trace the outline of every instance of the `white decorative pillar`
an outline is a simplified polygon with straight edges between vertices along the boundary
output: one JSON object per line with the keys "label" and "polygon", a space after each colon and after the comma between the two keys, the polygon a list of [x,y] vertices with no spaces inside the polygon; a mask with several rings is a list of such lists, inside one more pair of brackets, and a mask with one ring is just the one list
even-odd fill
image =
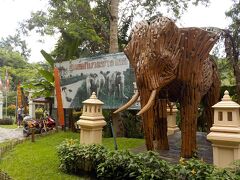
{"label": "white decorative pillar", "polygon": [[223,96],[222,101],[221,101],[213,106],[214,110],[214,122],[213,126],[210,130],[211,132],[207,135],[207,139],[211,141],[212,142],[213,150],[213,163],[218,167],[224,168],[230,166],[233,161],[238,160],[240,159],[240,122],[239,111],[240,105],[235,102],[233,102],[229,95],[228,91],[225,91]]}
{"label": "white decorative pillar", "polygon": [[105,122],[104,117],[102,114],[102,106],[104,103],[98,99],[97,100],[96,94],[97,93],[93,92],[90,98],[84,101],[83,102],[83,111],[79,121],[77,121],[77,123],[80,127],[80,144],[101,144],[102,142],[102,130],[105,125],[106,125],[106,120]]}
{"label": "white decorative pillar", "polygon": [[0,91],[0,119],[3,119],[3,94],[1,90]]}
{"label": "white decorative pillar", "polygon": [[177,125],[176,124],[176,116],[178,111],[176,105],[174,104],[175,105],[171,104],[173,105],[171,110],[169,106],[167,108],[167,123],[168,129],[167,134],[169,135],[173,135],[174,133],[179,131],[179,129]]}
{"label": "white decorative pillar", "polygon": [[35,118],[35,103],[33,102],[33,98],[32,97],[33,91],[29,91],[29,97],[28,95],[29,103],[29,115],[33,118]]}

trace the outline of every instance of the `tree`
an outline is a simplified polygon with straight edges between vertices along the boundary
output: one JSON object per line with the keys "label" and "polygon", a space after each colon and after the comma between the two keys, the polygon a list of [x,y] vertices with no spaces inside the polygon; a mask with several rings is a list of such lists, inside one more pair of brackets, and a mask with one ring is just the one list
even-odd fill
{"label": "tree", "polygon": [[118,52],[118,12],[119,0],[110,0],[109,5],[110,3],[109,7],[110,11],[110,16],[109,21],[110,19],[110,42],[109,53],[114,53]]}
{"label": "tree", "polygon": [[68,60],[77,58],[81,56],[95,55],[99,53],[118,52],[119,48],[121,51],[127,43],[127,36],[133,22],[137,18],[144,18],[148,19],[153,16],[161,14],[161,8],[166,7],[168,11],[172,12],[173,16],[179,18],[183,11],[187,9],[189,2],[191,2],[197,5],[200,2],[207,4],[209,0],[182,0],[178,1],[156,0],[146,0],[142,1],[138,0],[93,0],[89,1],[85,0],[49,0],[49,7],[47,11],[39,11],[32,13],[32,17],[21,24],[21,28],[23,33],[34,30],[42,35],[49,34],[59,33],[60,37],[52,54],[58,60]]}
{"label": "tree", "polygon": [[2,48],[6,49],[10,51],[14,51],[20,53],[20,55],[24,57],[26,60],[30,55],[31,50],[27,48],[27,46],[26,41],[21,39],[20,33],[16,33],[18,34],[12,35],[14,36],[10,35],[9,36],[5,38],[1,38],[0,43],[0,48]]}
{"label": "tree", "polygon": [[47,53],[43,50],[41,50],[41,52],[47,62],[48,63],[41,67],[37,67],[36,65],[36,70],[40,76],[41,77],[37,79],[33,79],[24,83],[23,83],[22,87],[27,88],[25,89],[30,89],[34,91],[33,96],[38,97],[49,97],[53,96],[54,90],[55,89],[54,84],[54,78],[53,74],[54,64],[54,59]]}
{"label": "tree", "polygon": [[60,37],[58,41],[55,49],[53,53],[52,53],[58,61],[72,59],[80,57],[80,55],[87,55],[99,52],[106,52],[106,45],[104,41],[105,30],[103,24],[105,23],[105,19],[100,17],[99,15],[94,13],[100,13],[104,14],[104,9],[94,11],[87,0],[68,0],[64,1],[60,0],[50,0],[49,3],[49,7],[47,12],[39,11],[32,13],[32,17],[21,24],[22,28],[24,32],[35,30],[42,35],[47,34],[51,35],[55,33],[59,33]]}
{"label": "tree", "polygon": [[[110,44],[109,53],[111,53],[118,52],[118,27],[120,27],[119,30],[120,29],[125,26],[126,29],[126,22],[128,25],[128,23],[133,21],[134,17],[148,19],[154,16],[163,15],[161,11],[163,7],[167,8],[167,11],[172,13],[169,14],[172,14],[174,18],[179,18],[182,14],[187,8],[189,4],[189,2],[191,2],[195,5],[196,5],[200,2],[206,5],[209,3],[209,0],[182,0],[178,1],[158,0],[146,0],[142,1],[138,0],[108,0],[109,8],[108,6],[109,11],[110,31]],[[121,7],[120,9],[118,8]]]}
{"label": "tree", "polygon": [[236,84],[236,88],[237,98],[238,103],[240,103],[240,68],[239,64],[240,46],[240,2],[234,1],[233,0],[233,5],[230,10],[226,12],[226,16],[230,18],[231,22],[231,23],[228,28],[229,29],[225,31],[225,46],[226,56],[233,69],[233,73],[235,77]]}

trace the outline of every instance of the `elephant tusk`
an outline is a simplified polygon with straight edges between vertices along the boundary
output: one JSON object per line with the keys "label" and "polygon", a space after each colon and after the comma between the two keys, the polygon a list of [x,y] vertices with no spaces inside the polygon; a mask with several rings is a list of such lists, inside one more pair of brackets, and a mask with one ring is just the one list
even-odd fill
{"label": "elephant tusk", "polygon": [[122,111],[126,109],[136,102],[139,96],[139,92],[137,91],[128,102],[121,107],[112,113],[117,113]]}
{"label": "elephant tusk", "polygon": [[140,115],[146,112],[154,103],[155,98],[157,93],[157,90],[153,90],[151,93],[150,97],[147,103],[137,114],[138,115]]}

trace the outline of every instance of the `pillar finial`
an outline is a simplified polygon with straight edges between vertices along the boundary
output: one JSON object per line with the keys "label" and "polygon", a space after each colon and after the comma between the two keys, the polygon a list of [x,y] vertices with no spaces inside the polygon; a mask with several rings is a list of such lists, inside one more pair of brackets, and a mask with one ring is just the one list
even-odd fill
{"label": "pillar finial", "polygon": [[232,99],[229,95],[229,92],[226,90],[225,89],[224,95],[222,99],[222,101],[232,101]]}
{"label": "pillar finial", "polygon": [[91,94],[90,99],[97,99],[96,93],[94,92],[92,92],[92,96]]}

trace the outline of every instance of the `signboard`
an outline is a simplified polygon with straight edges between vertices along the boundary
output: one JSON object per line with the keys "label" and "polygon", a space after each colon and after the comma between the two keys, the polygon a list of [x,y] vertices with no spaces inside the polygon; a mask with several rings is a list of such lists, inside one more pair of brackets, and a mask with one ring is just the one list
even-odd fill
{"label": "signboard", "polygon": [[114,54],[110,54],[93,57],[86,58],[82,58],[70,61],[66,61],[61,63],[56,63],[55,65],[59,70],[61,78],[61,90],[63,106],[65,108],[76,108],[82,106],[82,101],[86,100],[91,96],[92,92],[95,92],[100,100],[104,102],[104,109],[115,109],[125,103],[133,96],[134,92],[134,85],[133,83],[135,80],[133,71],[130,67],[129,62],[127,58],[124,53],[116,53]]}

